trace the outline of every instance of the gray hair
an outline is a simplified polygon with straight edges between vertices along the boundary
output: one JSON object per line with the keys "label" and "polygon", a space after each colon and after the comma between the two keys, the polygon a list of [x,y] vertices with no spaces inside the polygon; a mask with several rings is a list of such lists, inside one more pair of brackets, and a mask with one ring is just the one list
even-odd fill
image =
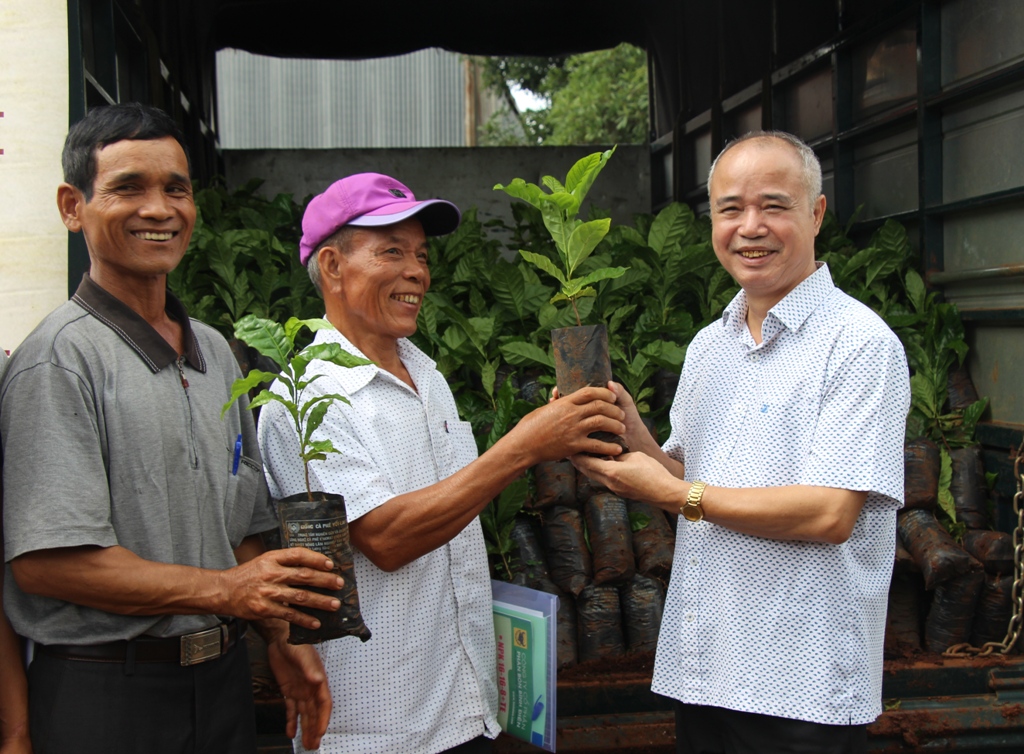
{"label": "gray hair", "polygon": [[709,171],[707,185],[708,195],[710,200],[711,184],[715,170],[723,155],[738,145],[747,141],[776,139],[784,142],[794,149],[802,163],[803,180],[812,213],[814,203],[822,193],[822,173],[820,163],[815,153],[807,144],[797,137],[789,133],[781,131],[752,131],[728,143],[713,161]]}
{"label": "gray hair", "polygon": [[315,289],[321,298],[323,298],[322,279],[322,274],[319,267],[318,254],[321,249],[328,246],[334,247],[347,254],[351,237],[355,233],[355,228],[351,226],[343,226],[322,242],[309,258],[306,265],[309,277]]}

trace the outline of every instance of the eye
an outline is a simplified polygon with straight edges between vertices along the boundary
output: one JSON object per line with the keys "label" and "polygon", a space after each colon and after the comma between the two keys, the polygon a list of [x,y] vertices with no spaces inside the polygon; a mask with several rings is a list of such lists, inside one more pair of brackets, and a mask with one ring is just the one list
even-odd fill
{"label": "eye", "polygon": [[740,208],[737,206],[726,206],[719,209],[719,214],[727,217],[731,217],[735,216],[740,212]]}

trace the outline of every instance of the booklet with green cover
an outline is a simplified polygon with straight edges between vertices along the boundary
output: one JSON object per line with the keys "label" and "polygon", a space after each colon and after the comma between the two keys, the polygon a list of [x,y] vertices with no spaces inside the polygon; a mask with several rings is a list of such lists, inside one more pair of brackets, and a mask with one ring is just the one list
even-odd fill
{"label": "booklet with green cover", "polygon": [[500,581],[492,581],[493,613],[496,639],[499,701],[498,721],[504,732],[548,751],[555,752],[556,692],[556,649],[558,596]]}

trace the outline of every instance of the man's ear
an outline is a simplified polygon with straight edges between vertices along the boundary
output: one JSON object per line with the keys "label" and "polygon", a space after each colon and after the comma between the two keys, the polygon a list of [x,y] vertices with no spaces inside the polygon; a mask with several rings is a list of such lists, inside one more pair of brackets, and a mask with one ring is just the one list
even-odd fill
{"label": "man's ear", "polygon": [[341,280],[344,254],[340,249],[328,245],[320,248],[316,253],[321,276],[321,283],[323,292],[334,292]]}
{"label": "man's ear", "polygon": [[815,237],[819,233],[825,212],[826,206],[826,197],[822,193],[814,203],[813,208],[813,212],[815,231]]}
{"label": "man's ear", "polygon": [[62,220],[67,228],[72,232],[79,232],[83,229],[80,214],[81,207],[86,203],[85,197],[80,190],[66,183],[61,183],[58,188],[57,195],[57,204]]}

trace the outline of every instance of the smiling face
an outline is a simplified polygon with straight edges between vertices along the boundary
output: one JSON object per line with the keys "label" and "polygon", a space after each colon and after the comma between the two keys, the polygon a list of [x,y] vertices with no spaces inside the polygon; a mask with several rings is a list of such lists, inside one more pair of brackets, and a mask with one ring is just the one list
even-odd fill
{"label": "smiling face", "polygon": [[722,156],[715,169],[710,188],[713,246],[719,261],[746,292],[750,305],[766,312],[815,271],[814,240],[820,227],[825,207],[824,195],[811,200],[808,196],[801,160],[792,146],[778,139],[751,139],[737,145]]}
{"label": "smiling face", "polygon": [[421,223],[414,217],[395,224],[376,228],[350,227],[352,231],[344,250],[325,247],[317,252],[323,280],[324,296],[329,319],[372,360],[371,353],[382,347],[393,347],[398,338],[411,336],[417,330],[417,318],[424,296],[430,285],[427,242]]}
{"label": "smiling face", "polygon": [[187,248],[196,217],[186,156],[177,141],[170,137],[151,140],[121,140],[96,151],[96,172],[91,200],[86,201],[82,191],[64,183],[58,190],[58,204],[65,224],[71,231],[84,233],[91,260],[90,276],[99,284],[129,285],[141,279],[153,280],[163,277],[178,265]]}

